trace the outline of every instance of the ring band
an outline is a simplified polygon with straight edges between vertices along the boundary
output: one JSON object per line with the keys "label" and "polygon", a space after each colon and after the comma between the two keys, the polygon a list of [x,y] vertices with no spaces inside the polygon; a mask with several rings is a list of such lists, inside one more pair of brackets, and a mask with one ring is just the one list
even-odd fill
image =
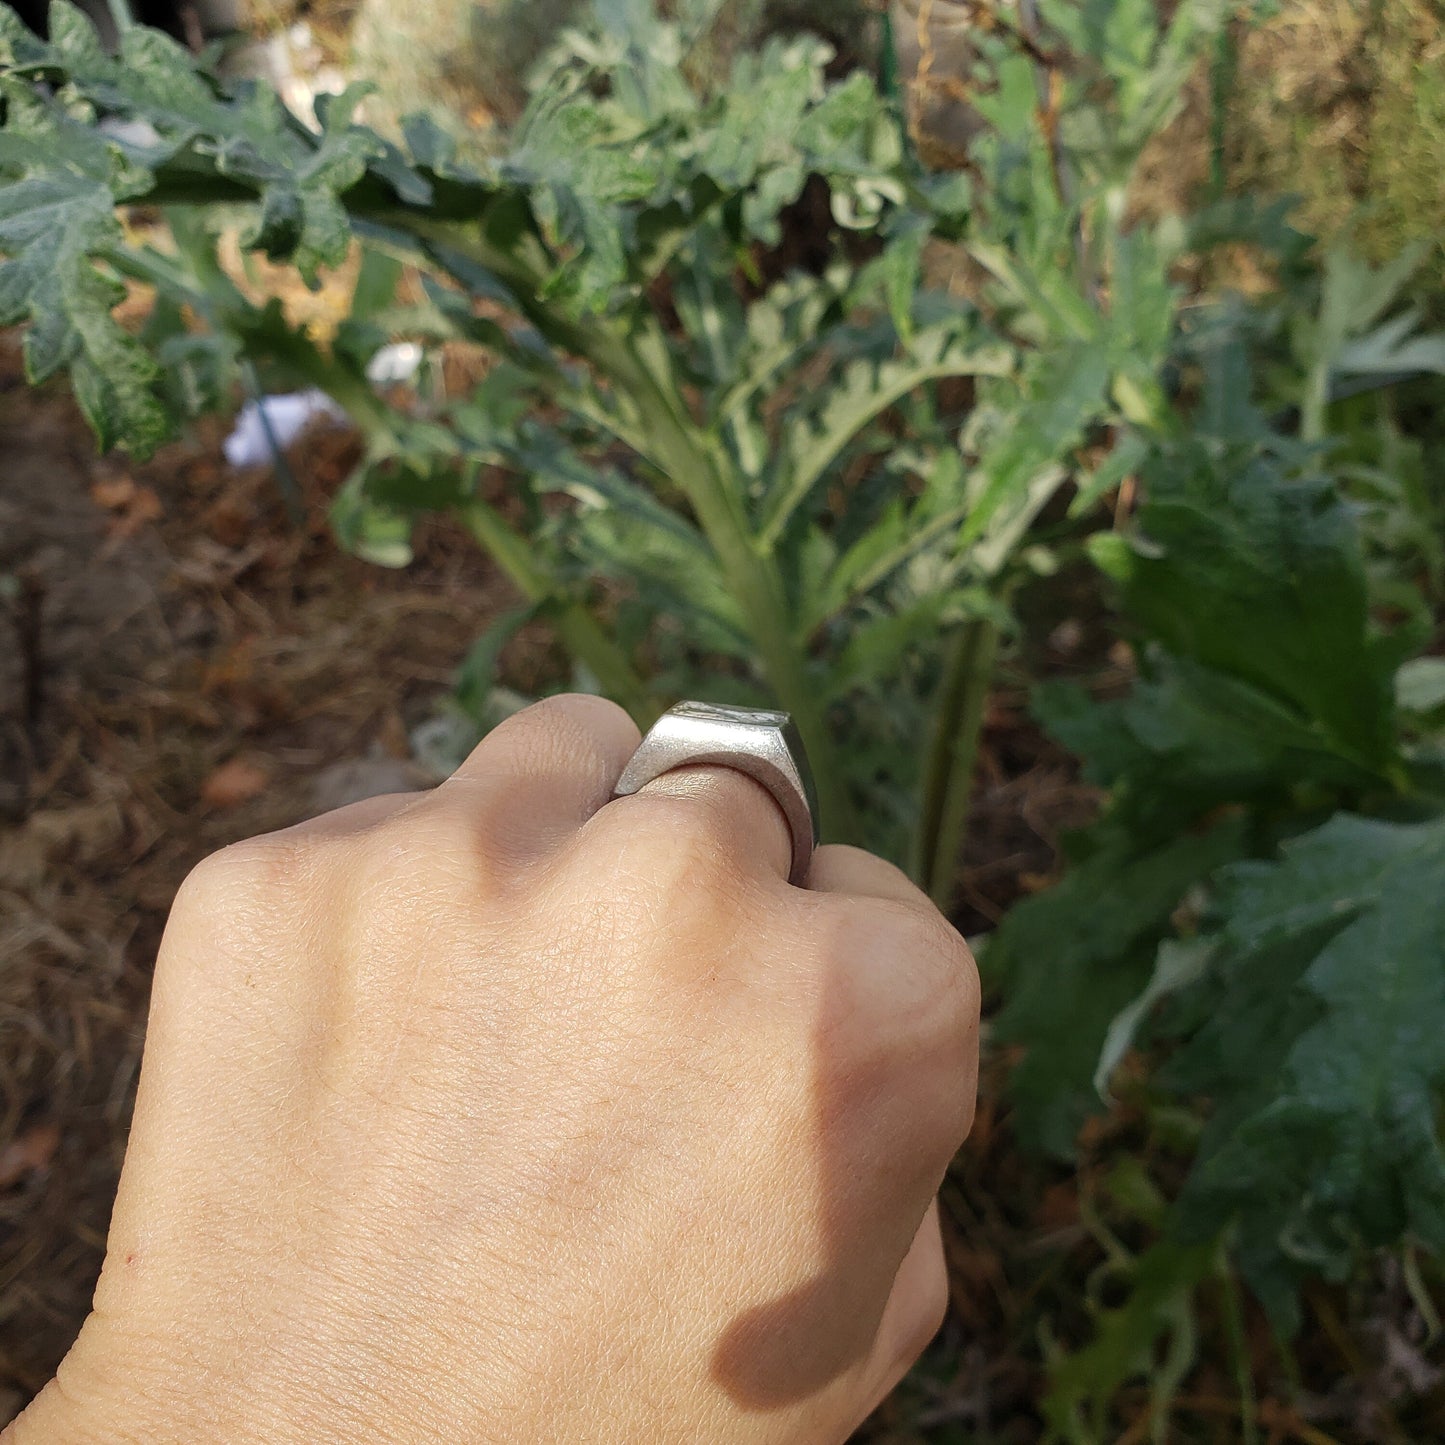
{"label": "ring band", "polygon": [[790,882],[801,887],[818,841],[817,804],[810,768],[800,735],[789,714],[686,701],[669,710],[647,734],[616,786],[614,798],[631,796],[666,773],[688,766],[723,766],[744,773],[762,785],[776,800],[786,819],[793,839]]}

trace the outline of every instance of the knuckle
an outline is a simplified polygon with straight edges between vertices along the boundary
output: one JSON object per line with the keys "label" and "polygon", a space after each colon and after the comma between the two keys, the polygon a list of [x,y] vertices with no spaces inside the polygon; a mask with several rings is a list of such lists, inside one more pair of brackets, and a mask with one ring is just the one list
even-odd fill
{"label": "knuckle", "polygon": [[177,895],[174,909],[200,919],[214,919],[235,908],[250,908],[286,898],[298,888],[310,872],[303,845],[273,837],[252,839],[234,844],[200,861],[185,879]]}
{"label": "knuckle", "polygon": [[606,751],[604,739],[614,733],[637,735],[635,727],[622,707],[606,699],[583,694],[567,694],[545,699],[504,720],[492,733],[487,742],[506,751],[512,765],[522,776],[541,777],[576,766],[580,759],[592,760],[603,767]]}
{"label": "knuckle", "polygon": [[612,830],[619,857],[632,865],[637,874],[668,893],[710,891],[727,888],[738,880],[725,828],[715,809],[693,798],[642,794],[617,807]]}
{"label": "knuckle", "polygon": [[840,978],[848,982],[824,1006],[833,1009],[840,1021],[838,1039],[848,1063],[841,1076],[858,1078],[860,1099],[873,1100],[872,1082],[883,1078],[903,1109],[894,1123],[933,1162],[952,1154],[967,1133],[973,1107],[979,1031],[979,983],[972,955],[962,937],[932,908],[894,900],[848,898],[832,914],[822,946],[842,963]]}
{"label": "knuckle", "polygon": [[981,993],[976,961],[963,937],[937,912],[904,904],[893,925],[896,949],[918,981],[927,1011],[950,1037],[976,1028],[980,1009]]}
{"label": "knuckle", "polygon": [[367,879],[392,894],[398,891],[432,894],[449,888],[471,897],[488,897],[499,888],[505,872],[485,826],[456,794],[437,794],[393,817],[363,841],[361,867]]}

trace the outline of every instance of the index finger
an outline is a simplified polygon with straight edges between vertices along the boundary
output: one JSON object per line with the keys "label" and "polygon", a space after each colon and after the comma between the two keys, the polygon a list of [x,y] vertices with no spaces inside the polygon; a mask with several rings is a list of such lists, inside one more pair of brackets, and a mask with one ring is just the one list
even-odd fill
{"label": "index finger", "polygon": [[428,806],[464,811],[469,823],[489,844],[519,861],[548,852],[577,830],[608,802],[625,766],[642,739],[638,727],[621,707],[601,697],[563,694],[540,702],[509,718],[484,739],[451,778],[441,785]]}

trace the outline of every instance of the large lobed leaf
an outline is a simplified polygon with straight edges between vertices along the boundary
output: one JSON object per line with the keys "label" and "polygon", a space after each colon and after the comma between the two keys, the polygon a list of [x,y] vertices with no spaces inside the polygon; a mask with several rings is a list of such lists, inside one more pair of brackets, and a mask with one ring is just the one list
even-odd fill
{"label": "large lobed leaf", "polygon": [[817,39],[772,40],[755,55],[742,55],[717,93],[697,94],[680,77],[681,46],[676,26],[657,20],[649,4],[613,14],[599,6],[603,36],[572,35],[573,46],[534,96],[502,174],[529,189],[567,261],[550,280],[549,295],[583,313],[610,310],[656,276],[706,218],[722,215],[734,245],[778,242],[781,212],[798,199],[811,175],[824,178],[830,185],[837,222],[859,228],[875,223],[886,205],[904,199],[905,153],[900,120],[865,74],[831,85],[824,74],[832,51]]}
{"label": "large lobed leaf", "polygon": [[1092,1083],[1111,1023],[1148,984],[1158,950],[1182,896],[1223,864],[1239,858],[1247,846],[1246,832],[1238,818],[1190,832],[1146,850],[1118,829],[1095,840],[1095,849],[1056,886],[1013,909],[989,943],[985,963],[991,974],[1006,979],[1008,1001],[996,1024],[999,1041],[1024,1043],[1028,1050],[1009,1078],[1016,1126],[1029,1145],[1059,1158],[1071,1157],[1080,1124],[1101,1105]]}
{"label": "large lobed leaf", "polygon": [[[903,200],[905,167],[900,121],[865,75],[834,84],[826,80],[827,47],[816,41],[777,42],[740,61],[725,93],[697,94],[681,79],[677,27],[657,20],[649,7],[599,7],[596,27],[559,52],[509,155],[485,179],[457,165],[454,146],[433,126],[415,118],[404,126],[409,156],[351,118],[364,87],[318,101],[315,129],[297,120],[264,86],[221,81],[166,36],[138,25],[123,28],[119,55],[108,55],[89,20],[68,0],[54,0],[49,41],[39,40],[0,2],[0,78],[6,97],[0,132],[0,251],[12,258],[0,294],[7,319],[32,319],[35,376],[79,361],[75,379],[101,438],[145,451],[168,429],[154,360],[109,320],[118,292],[111,272],[123,242],[113,214],[123,204],[241,203],[253,213],[244,244],[296,265],[308,280],[344,257],[357,230],[422,249],[473,294],[495,296],[564,348],[578,339],[577,317],[645,308],[645,288],[709,222],[725,237],[730,267],[740,246],[776,239],[780,214],[814,174],[828,179],[841,225],[872,225],[887,204]],[[41,225],[64,244],[40,245]]]}
{"label": "large lobed leaf", "polygon": [[[114,210],[116,198],[145,192],[151,176],[95,132],[57,125],[52,111],[23,84],[0,76],[0,97],[7,121],[0,135],[0,172],[10,183],[0,187],[0,252],[11,258],[0,266],[0,326],[31,319],[24,352],[28,378],[36,383],[69,366],[79,399],[103,446],[125,439],[141,451],[154,446],[167,432],[167,420],[153,388],[159,370],[144,347],[113,321],[111,311],[124,296],[124,287],[93,260],[124,244]],[[0,38],[14,18],[0,9]]]}
{"label": "large lobed leaf", "polygon": [[1296,812],[1386,793],[1401,773],[1392,682],[1399,648],[1373,632],[1356,535],[1347,506],[1302,453],[1189,439],[1159,448],[1142,471],[1148,495],[1134,540],[1112,539],[1104,557],[1122,585],[1125,612],[1147,638],[1141,679],[1126,699],[1099,704],[1063,685],[1040,690],[1038,709],[1057,734],[1084,758],[1088,777],[1113,789],[1108,813],[1096,830],[1075,845],[1086,859],[1061,887],[1015,908],[991,943],[987,960],[1008,991],[998,1033],[1029,1049],[1013,1083],[1025,1137],[1039,1147],[1066,1154],[1082,1116],[1100,1103],[1092,1078],[1116,1014],[1148,986],[1160,942],[1171,936],[1180,901],[1222,864],[1269,851]]}
{"label": "large lobed leaf", "polygon": [[1445,1164],[1438,1113],[1445,1068],[1445,819],[1404,825],[1343,814],[1285,847],[1281,861],[1240,865],[1228,873],[1218,907],[1222,920],[1208,980],[1180,1005],[1181,1017],[1205,1020],[1165,1076],[1176,1090],[1211,1097],[1214,1111],[1182,1203],[1181,1225],[1203,1236],[1233,1224],[1249,1280],[1281,1324],[1292,1324],[1296,1284],[1313,1273],[1343,1279],[1361,1246],[1383,1246],[1412,1233],[1432,1249],[1445,1250]]}
{"label": "large lobed leaf", "polygon": [[[0,25],[0,64],[17,79],[63,79],[69,93],[83,97],[89,110],[72,119],[60,104],[53,107],[55,127],[68,133],[88,127],[95,113],[136,123],[118,136],[117,145],[153,169],[170,163],[177,180],[189,169],[198,182],[211,175],[232,183],[237,197],[254,196],[260,204],[249,243],[277,259],[294,259],[304,275],[313,276],[320,265],[340,263],[349,247],[350,227],[340,196],[360,182],[370,162],[385,162],[391,153],[379,137],[350,120],[364,89],[355,89],[318,106],[321,130],[312,132],[295,120],[270,89],[253,85],[230,92],[197,70],[195,58],[163,33],[139,25],[124,28],[118,55],[108,55],[89,19],[67,0],[53,0],[48,45],[17,37],[18,20],[7,9]],[[421,175],[394,172],[405,190],[419,201],[431,194]],[[53,143],[37,159],[54,158]]]}
{"label": "large lobed leaf", "polygon": [[1321,743],[1366,770],[1387,776],[1395,763],[1393,676],[1400,660],[1397,650],[1372,633],[1361,549],[1354,522],[1331,480],[1310,468],[1308,457],[1199,440],[1157,455],[1142,473],[1149,501],[1140,520],[1144,542],[1118,554],[1126,612],[1169,652],[1256,689],[1316,733]]}
{"label": "large lobed leaf", "polygon": [[306,277],[346,257],[352,228],[343,200],[374,164],[374,202],[425,204],[432,196],[432,182],[372,133],[349,123],[357,92],[320,106],[321,129],[314,132],[294,121],[271,92],[254,86],[230,92],[197,71],[195,59],[162,33],[137,26],[123,29],[119,55],[108,55],[88,17],[65,0],[55,0],[50,13],[50,41],[38,40],[9,8],[0,3],[0,255],[0,324],[30,320],[25,347],[29,374],[36,381],[68,366],[82,406],[103,446],[122,444],[144,455],[172,429],[155,359],[146,345],[116,324],[111,313],[124,294],[116,273],[126,271],[129,252],[116,209],[128,203],[192,199],[252,201],[255,219],[247,244],[296,263]]}

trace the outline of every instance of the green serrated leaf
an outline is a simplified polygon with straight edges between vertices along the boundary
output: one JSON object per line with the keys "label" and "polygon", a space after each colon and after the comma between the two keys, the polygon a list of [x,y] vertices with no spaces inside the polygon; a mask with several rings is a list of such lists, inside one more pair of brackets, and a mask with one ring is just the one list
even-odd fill
{"label": "green serrated leaf", "polygon": [[[1432,1249],[1445,1249],[1445,1162],[1437,1106],[1445,1075],[1445,910],[1445,820],[1406,825],[1342,815],[1286,846],[1279,862],[1243,865],[1230,874],[1220,905],[1211,997],[1224,1000],[1219,1017],[1196,1034],[1171,1075],[1175,1087],[1209,1094],[1215,1110],[1181,1206],[1185,1228],[1210,1233],[1231,1222],[1239,1231],[1246,1273],[1283,1328],[1293,1322],[1295,1284],[1312,1273],[1341,1278],[1360,1246],[1385,1245],[1411,1231]],[[1250,1029],[1236,1026],[1248,1006]]]}
{"label": "green serrated leaf", "polygon": [[1191,1305],[1193,1292],[1214,1267],[1217,1250],[1212,1243],[1185,1245],[1167,1239],[1149,1249],[1131,1270],[1129,1296],[1124,1304],[1104,1311],[1094,1339],[1083,1349],[1057,1363],[1051,1371],[1050,1390],[1044,1406],[1048,1421],[1065,1438],[1090,1438],[1079,1430],[1079,1411],[1084,1402],[1109,1398],[1131,1377],[1142,1376],[1154,1382],[1161,1373],[1155,1344],[1164,1333],[1187,1334],[1192,1330]]}
{"label": "green serrated leaf", "polygon": [[1244,447],[1217,455],[1196,442],[1157,455],[1141,473],[1149,500],[1139,520],[1150,547],[1130,552],[1124,591],[1126,609],[1169,650],[1272,695],[1320,731],[1323,741],[1359,766],[1389,777],[1398,765],[1393,716],[1393,656],[1372,634],[1368,595],[1359,545],[1352,518],[1328,480]]}
{"label": "green serrated leaf", "polygon": [[1093,1080],[1094,1087],[1101,1097],[1107,1098],[1110,1082],[1116,1070],[1135,1041],[1150,1013],[1160,1002],[1192,984],[1203,976],[1212,956],[1213,944],[1209,940],[1192,938],[1187,940],[1166,939],[1160,944],[1153,973],[1145,990],[1111,1021],[1103,1043]]}
{"label": "green serrated leaf", "polygon": [[1009,525],[1012,513],[1022,512],[1026,521],[1039,508],[1063,478],[1063,466],[1089,426],[1104,415],[1112,365],[1106,350],[1091,341],[1061,347],[1035,360],[1024,382],[1025,402],[1009,427],[978,461],[968,520],[962,531],[962,545],[972,545],[988,537],[989,532]]}
{"label": "green serrated leaf", "polygon": [[339,543],[354,554],[377,565],[392,569],[404,569],[415,559],[411,541],[414,525],[413,514],[379,504],[368,495],[368,465],[364,464],[337,494],[331,509],[331,523]]}
{"label": "green serrated leaf", "polygon": [[1092,1084],[1111,1024],[1147,987],[1159,944],[1169,930],[1171,917],[1187,889],[1248,850],[1242,820],[1232,818],[1200,833],[1185,833],[1152,850],[1138,850],[1127,837],[1111,833],[1095,853],[1050,890],[1015,907],[990,942],[983,961],[987,976],[1005,981],[1008,1001],[996,1024],[999,1040],[1027,1042],[1028,1052],[1009,1083],[1021,1136],[1030,1146],[1063,1158],[1071,1157],[1080,1123],[1101,1104]]}
{"label": "green serrated leaf", "polygon": [[119,56],[107,55],[87,17],[64,0],[57,0],[52,17],[52,36],[43,63],[65,75],[76,88],[109,113],[146,123],[156,139],[138,147],[138,153],[152,169],[188,152],[210,157],[219,173],[253,192],[260,204],[260,218],[253,233],[256,244],[278,259],[294,259],[306,278],[314,278],[318,266],[340,264],[349,245],[350,228],[337,197],[360,181],[370,160],[383,158],[385,147],[374,134],[349,122],[361,92],[357,86],[322,106],[325,125],[319,136],[294,123],[272,91],[257,86],[229,95],[196,71],[193,56],[163,33],[138,25],[123,28]]}
{"label": "green serrated leaf", "polygon": [[1016,365],[1013,351],[1001,345],[982,343],[970,321],[938,325],[920,334],[900,358],[883,361],[860,360],[847,365],[837,384],[826,392],[816,410],[795,419],[786,433],[786,465],[765,509],[764,538],[777,538],[832,464],[867,425],[900,400],[932,379],[960,376],[1008,376]]}
{"label": "green serrated leaf", "polygon": [[904,228],[889,244],[881,260],[889,311],[899,335],[906,344],[912,342],[915,330],[913,311],[915,298],[919,288],[924,248],[930,233],[926,224],[914,224]]}
{"label": "green serrated leaf", "polygon": [[[72,125],[21,82],[0,76],[0,95],[6,107],[6,123],[0,141],[0,198],[0,250],[11,258],[0,273],[0,313],[10,321],[31,319],[23,346],[28,376],[37,383],[67,365],[72,368],[78,399],[103,448],[123,442],[138,455],[148,454],[169,434],[170,424],[155,388],[159,369],[142,344],[116,324],[111,314],[125,290],[91,259],[122,245],[121,231],[114,214],[115,196],[136,184],[135,172],[101,136]],[[83,47],[82,33],[72,17],[71,44]],[[47,164],[44,157],[52,141],[57,159]]]}

